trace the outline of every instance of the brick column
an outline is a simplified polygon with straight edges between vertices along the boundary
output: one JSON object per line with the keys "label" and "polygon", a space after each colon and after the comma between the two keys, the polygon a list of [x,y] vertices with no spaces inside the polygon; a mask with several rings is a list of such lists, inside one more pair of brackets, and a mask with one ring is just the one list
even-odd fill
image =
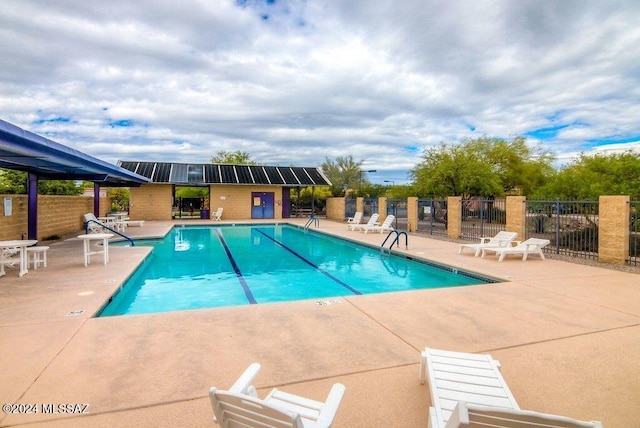
{"label": "brick column", "polygon": [[519,235],[516,239],[522,241],[526,240],[526,197],[522,196],[507,196],[506,199],[506,226],[505,224],[506,231],[515,232]]}
{"label": "brick column", "polygon": [[418,219],[418,197],[408,197],[407,200],[407,232],[413,232],[417,231]]}
{"label": "brick column", "polygon": [[382,223],[387,216],[387,198],[385,197],[379,197],[378,200],[378,206],[379,222]]}
{"label": "brick column", "polygon": [[327,219],[339,221],[345,221],[345,197],[332,197],[327,199],[326,212]]}
{"label": "brick column", "polygon": [[462,237],[462,198],[458,196],[447,197],[447,237],[456,239]]}
{"label": "brick column", "polygon": [[356,212],[363,212],[364,214],[364,198],[362,197],[357,197],[356,200]]}
{"label": "brick column", "polygon": [[629,196],[600,196],[599,201],[598,245],[599,257],[600,262],[616,264],[625,264],[629,254],[630,224],[629,226],[630,212],[630,200]]}

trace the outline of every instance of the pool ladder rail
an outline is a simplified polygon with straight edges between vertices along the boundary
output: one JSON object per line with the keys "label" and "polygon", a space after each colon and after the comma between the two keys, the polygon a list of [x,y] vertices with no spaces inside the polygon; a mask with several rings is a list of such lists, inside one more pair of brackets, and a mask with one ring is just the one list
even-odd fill
{"label": "pool ladder rail", "polygon": [[85,233],[89,235],[89,222],[92,222],[97,224],[103,228],[108,230],[122,237],[130,242],[132,247],[135,246],[135,241],[134,243],[133,239],[114,229],[104,224],[92,219],[91,219],[84,223],[85,229]]}
{"label": "pool ladder rail", "polygon": [[391,230],[393,231],[390,231],[385,239],[381,245],[381,252],[385,252],[385,245],[388,240],[391,236],[395,234],[395,237],[391,243],[388,249],[390,254],[392,248],[395,243],[398,248],[399,246],[400,236],[404,235],[405,239],[405,249],[408,249],[408,237],[407,233],[403,231],[399,232],[395,230]]}
{"label": "pool ladder rail", "polygon": [[313,225],[317,228],[319,228],[319,220],[315,215],[311,215],[307,221],[304,227],[305,230],[307,230]]}

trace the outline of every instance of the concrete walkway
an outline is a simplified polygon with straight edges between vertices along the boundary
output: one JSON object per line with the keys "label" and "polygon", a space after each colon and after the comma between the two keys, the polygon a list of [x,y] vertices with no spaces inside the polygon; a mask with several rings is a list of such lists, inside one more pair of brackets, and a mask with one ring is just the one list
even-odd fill
{"label": "concrete walkway", "polygon": [[[428,386],[418,383],[419,352],[426,346],[462,351],[490,353],[502,363],[502,372],[522,408],[603,422],[606,427],[640,427],[640,275],[551,260],[509,258],[503,262],[457,254],[458,244],[410,235],[407,253],[503,279],[505,283],[337,298],[333,304],[317,305],[315,300],[133,316],[91,318],[150,252],[150,247],[111,247],[109,265],[103,266],[98,255],[86,269],[82,262],[82,243],[75,239],[50,244],[48,268],[33,270],[20,279],[15,268],[0,279],[0,398],[3,403],[36,404],[37,414],[0,414],[0,426],[87,427],[215,427],[207,394],[209,386],[228,388],[252,361],[264,366],[256,382],[261,397],[274,386],[322,401],[335,381],[344,383],[347,390],[334,427],[425,427],[430,400]],[[384,236],[346,231],[346,224],[321,220],[319,230],[379,246]],[[149,221],[143,228],[128,228],[129,235],[163,236],[174,223]],[[62,408],[89,413],[42,413],[55,408],[41,405],[81,404]]]}

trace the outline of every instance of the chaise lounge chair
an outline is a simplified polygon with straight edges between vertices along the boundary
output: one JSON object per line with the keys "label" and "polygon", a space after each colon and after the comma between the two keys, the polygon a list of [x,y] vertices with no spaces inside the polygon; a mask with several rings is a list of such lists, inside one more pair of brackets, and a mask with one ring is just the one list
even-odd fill
{"label": "chaise lounge chair", "polygon": [[224,428],[237,427],[269,427],[318,428],[331,426],[343,397],[346,388],[341,384],[335,383],[331,389],[326,401],[323,403],[273,389],[265,399],[258,399],[256,388],[251,384],[261,368],[260,364],[252,363],[228,391],[219,390],[214,387],[210,388],[209,394],[214,413],[214,420]]}
{"label": "chaise lounge chair", "polygon": [[366,227],[371,227],[378,224],[377,221],[378,223],[379,214],[375,213],[369,218],[368,223],[364,224],[352,224],[348,225],[348,229],[352,231],[361,230]]}
{"label": "chaise lounge chair", "polygon": [[347,224],[350,225],[355,225],[360,224],[361,221],[363,216],[363,212],[356,212],[354,215],[354,217],[349,217],[347,220]]}
{"label": "chaise lounge chair", "polygon": [[514,428],[527,427],[585,427],[602,428],[600,422],[582,422],[560,416],[550,415],[521,410],[499,370],[500,363],[487,354],[472,354],[427,348],[421,353],[420,381],[423,385],[428,377],[432,406],[429,410],[428,428],[497,427]]}
{"label": "chaise lounge chair", "polygon": [[447,423],[446,428],[490,427],[501,428],[525,428],[529,427],[562,428],[603,428],[602,423],[597,421],[580,421],[567,417],[522,410],[512,410],[483,406],[474,405],[459,401],[451,417]]}
{"label": "chaise lounge chair", "polygon": [[376,225],[362,227],[362,231],[366,232],[365,233],[365,235],[369,231],[382,233],[385,231],[389,231],[394,230],[393,226],[391,226],[391,225],[395,219],[395,215],[388,215],[385,219],[385,221],[380,225],[374,224]]}
{"label": "chaise lounge chair", "polygon": [[483,248],[494,248],[509,247],[518,234],[515,232],[500,231],[493,237],[482,237],[480,243],[469,243],[461,244],[458,253],[461,254],[465,248],[475,249],[475,257],[479,256]]}
{"label": "chaise lounge chair", "polygon": [[492,248],[482,248],[482,257],[484,257],[487,252],[495,252],[499,257],[498,261],[501,262],[504,260],[505,256],[511,254],[522,255],[522,260],[525,262],[530,254],[535,254],[539,255],[541,259],[545,259],[542,249],[547,245],[550,244],[550,240],[535,238],[530,238],[514,247]]}

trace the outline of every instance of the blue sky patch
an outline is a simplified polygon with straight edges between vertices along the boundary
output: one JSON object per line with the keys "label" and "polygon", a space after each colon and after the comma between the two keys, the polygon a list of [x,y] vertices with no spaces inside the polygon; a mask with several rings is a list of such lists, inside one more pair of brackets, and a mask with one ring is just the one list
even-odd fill
{"label": "blue sky patch", "polygon": [[44,118],[40,119],[34,121],[33,124],[39,125],[47,123],[71,123],[71,119],[67,117],[63,117],[59,116],[61,117],[56,117],[45,119]]}
{"label": "blue sky patch", "polygon": [[590,139],[586,140],[586,147],[594,147],[615,144],[622,144],[636,142],[640,141],[640,134],[626,137],[619,136],[619,135],[602,138]]}
{"label": "blue sky patch", "polygon": [[554,127],[542,128],[526,132],[525,135],[534,138],[541,140],[555,138],[560,130],[565,129],[571,125],[559,125]]}
{"label": "blue sky patch", "polygon": [[109,119],[108,123],[110,127],[114,128],[119,127],[132,127],[136,125],[135,121],[130,119],[113,120]]}

